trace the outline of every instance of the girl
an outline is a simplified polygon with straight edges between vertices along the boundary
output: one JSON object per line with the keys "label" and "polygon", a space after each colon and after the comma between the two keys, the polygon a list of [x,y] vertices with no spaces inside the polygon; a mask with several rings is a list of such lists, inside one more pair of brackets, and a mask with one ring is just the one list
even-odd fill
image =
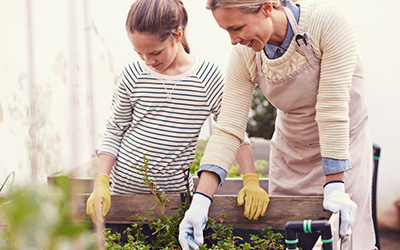
{"label": "girl", "polygon": [[[122,73],[112,99],[112,114],[108,121],[99,156],[98,174],[95,178],[94,189],[87,202],[87,213],[93,220],[102,222],[110,206],[110,192],[122,194],[135,193],[151,193],[143,181],[143,175],[140,170],[143,166],[143,155],[148,159],[148,175],[156,181],[158,192],[179,193],[187,191],[187,182],[192,188],[193,184],[188,167],[192,163],[200,130],[207,117],[211,114],[218,115],[220,110],[224,80],[219,68],[210,61],[198,59],[191,55],[185,34],[188,17],[182,2],[178,0],[137,0],[131,7],[126,20],[127,33],[134,50],[142,60],[134,62],[126,66]],[[243,144],[237,158],[244,174],[255,174],[250,144]],[[245,193],[250,197],[253,190],[264,192],[259,203],[266,207],[268,195],[258,186]],[[216,173],[223,182],[225,170],[211,165],[206,172]],[[193,201],[205,199],[210,200],[201,194],[195,193]]]}
{"label": "girl", "polygon": [[[273,0],[208,0],[207,5],[220,27],[228,32],[234,46],[229,63],[223,103],[217,125],[209,141],[201,162],[201,168],[210,165],[216,165],[228,171],[229,165],[243,140],[243,135],[246,125],[252,93],[255,85],[258,84],[267,98],[278,110],[275,132],[271,141],[269,193],[276,195],[324,195],[323,207],[333,212],[340,212],[340,235],[343,237],[352,231],[353,249],[375,249],[375,236],[371,212],[372,152],[372,144],[368,128],[368,118],[366,102],[364,98],[363,67],[357,49],[356,32],[349,16],[331,0],[307,0],[298,2]],[[204,214],[208,207],[194,208],[193,204],[186,213],[180,233],[181,244],[186,245],[186,235],[201,222],[201,218],[194,220],[191,211],[195,209],[197,214]],[[197,190],[212,196],[216,184],[211,177],[202,176]],[[194,243],[202,242],[194,237]],[[235,124],[231,123],[234,116]]]}

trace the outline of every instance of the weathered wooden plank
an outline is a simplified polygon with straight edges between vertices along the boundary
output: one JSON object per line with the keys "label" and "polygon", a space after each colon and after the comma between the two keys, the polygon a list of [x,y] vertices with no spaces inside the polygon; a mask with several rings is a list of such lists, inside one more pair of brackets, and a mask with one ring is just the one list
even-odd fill
{"label": "weathered wooden plank", "polygon": [[[322,197],[296,196],[270,196],[271,200],[265,216],[256,221],[250,221],[243,216],[244,207],[237,207],[237,195],[214,195],[214,201],[210,207],[209,216],[217,220],[221,214],[225,214],[227,223],[234,224],[237,228],[250,229],[261,229],[270,226],[275,229],[284,229],[285,224],[289,221],[330,219],[331,214],[329,211],[325,211],[322,206]],[[111,208],[105,219],[107,223],[130,223],[134,222],[132,215],[136,213],[143,216],[152,209],[156,210],[155,216],[161,216],[158,207],[155,207],[156,203],[151,195],[136,194],[134,195],[112,195],[112,202]],[[168,195],[169,202],[166,203],[165,213],[168,215],[176,214],[181,205],[180,195]],[[76,195],[77,212],[77,216],[81,218],[88,218],[86,214],[86,201],[89,195],[84,193],[83,195]]]}
{"label": "weathered wooden plank", "polygon": [[219,216],[222,213],[226,215],[228,222],[235,224],[238,228],[253,229],[260,229],[270,226],[275,229],[284,229],[285,225],[288,221],[295,221],[309,219],[307,220],[327,219],[331,216],[330,212],[324,210],[322,204],[323,197],[295,196],[270,196],[271,200],[265,215],[256,221],[250,221],[243,216],[244,207],[238,207],[236,202],[237,196],[231,196],[216,196],[210,210],[210,217],[214,218]]}

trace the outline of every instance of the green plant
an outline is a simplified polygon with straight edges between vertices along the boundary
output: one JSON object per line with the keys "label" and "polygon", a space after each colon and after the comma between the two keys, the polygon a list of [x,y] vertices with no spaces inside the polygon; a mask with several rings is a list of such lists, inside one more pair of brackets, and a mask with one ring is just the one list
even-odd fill
{"label": "green plant", "polygon": [[227,174],[227,178],[241,177],[243,176],[241,172],[240,168],[238,164],[233,164],[230,169],[228,173]]}
{"label": "green plant", "polygon": [[255,247],[254,249],[261,249],[266,250],[270,249],[279,250],[283,250],[284,248],[283,240],[284,238],[282,234],[273,232],[271,227],[266,228],[268,229],[262,229],[260,235],[251,235],[250,239],[252,243]]}
{"label": "green plant", "polygon": [[251,105],[251,109],[249,119],[247,125],[247,132],[250,137],[262,137],[266,139],[271,139],[275,129],[275,121],[277,112],[275,107],[266,99],[259,86],[257,85],[254,90]]}
{"label": "green plant", "polygon": [[266,168],[269,164],[269,161],[265,160],[262,160],[258,159],[260,160],[255,160],[254,165],[255,163],[255,167],[256,173],[257,173],[259,177],[263,177],[265,178],[269,177],[269,174],[267,170],[266,172]]}
{"label": "green plant", "polygon": [[74,246],[80,245],[80,249],[95,249],[95,238],[93,237],[88,223],[76,220],[73,214],[70,186],[68,177],[59,177],[55,180],[58,186],[56,193],[49,193],[47,187],[43,185],[32,184],[18,187],[0,203],[0,218],[3,224],[0,233],[0,249],[12,250],[29,249],[46,249],[50,250],[65,249],[74,249]]}
{"label": "green plant", "polygon": [[197,143],[197,148],[195,153],[195,157],[193,161],[189,166],[191,174],[196,174],[200,166],[200,162],[204,154],[204,151],[208,140],[199,140]]}
{"label": "green plant", "polygon": [[[265,170],[269,163],[269,161],[265,160],[256,160],[254,161],[256,173],[259,177],[266,178],[269,176],[268,172]],[[228,178],[238,177],[242,177],[243,175],[238,164],[233,164],[230,169],[227,175]]]}
{"label": "green plant", "polygon": [[12,180],[10,186],[10,193],[12,192],[12,188],[14,181],[15,177],[15,173],[13,170],[6,178],[4,182],[3,183],[0,188],[0,192],[2,192],[2,191],[10,177],[12,174]]}
{"label": "green plant", "polygon": [[138,240],[132,236],[130,232],[133,230],[131,228],[127,228],[124,232],[128,237],[127,238],[127,243],[122,245],[121,242],[121,234],[117,232],[112,234],[111,229],[107,228],[105,228],[105,249],[115,250],[124,249],[132,249],[145,250],[150,249],[150,247],[146,242],[142,240]]}
{"label": "green plant", "polygon": [[[172,250],[181,250],[178,238],[179,232],[179,225],[183,218],[185,212],[191,204],[187,198],[175,215],[166,215],[164,212],[160,218],[154,217],[154,206],[143,218],[137,214],[133,215],[136,222],[127,227],[122,234],[126,236],[126,241],[121,241],[122,235],[118,232],[112,232],[111,229],[106,228],[104,233],[105,235],[105,249],[109,250],[126,249],[138,249],[153,250],[157,249]],[[266,250],[273,249],[283,249],[282,235],[273,233],[271,229],[263,230],[260,236],[254,235],[251,236],[251,242],[240,243],[243,239],[233,234],[234,226],[226,223],[226,217],[222,214],[217,222],[210,217],[205,230],[204,241],[206,242],[198,248],[203,250],[222,249],[262,249]],[[159,206],[160,210],[165,208],[165,204],[168,200],[165,195],[159,194],[157,189],[156,180],[151,178],[147,174],[148,160],[144,156],[144,166],[140,171],[144,175],[143,179],[147,186],[155,196],[155,200]],[[144,230],[145,225],[151,231],[146,234]],[[188,189],[188,195],[192,192]]]}
{"label": "green plant", "polygon": [[[144,164],[142,168],[138,171],[143,175],[143,180],[145,184],[150,190],[153,195],[154,195],[154,199],[159,206],[161,212],[164,217],[165,215],[165,201],[167,201],[166,195],[164,192],[160,193],[157,188],[157,180],[148,175],[148,160],[145,155],[144,157],[143,155]],[[155,207],[151,208],[154,209],[154,208]]]}
{"label": "green plant", "polygon": [[[126,229],[123,233],[127,238],[126,242],[121,242],[121,234],[117,232],[113,234],[110,229],[105,229],[105,248],[110,249],[180,249],[178,237],[179,233],[179,225],[188,207],[189,201],[187,200],[178,211],[176,215],[167,216],[165,213],[165,208],[166,202],[169,202],[164,192],[160,193],[157,188],[157,180],[148,175],[148,160],[144,155],[143,159],[145,163],[139,172],[143,175],[143,180],[145,184],[150,190],[154,197],[156,204],[144,217],[139,217],[138,213],[133,215],[136,222]],[[143,228],[146,224],[151,231],[151,235],[153,239],[149,245],[148,243],[150,235],[146,235],[143,231]],[[158,206],[162,215],[160,218],[153,216],[155,206]],[[191,193],[189,189],[187,193]]]}
{"label": "green plant", "polygon": [[[180,221],[183,219],[184,209],[180,209],[177,215],[171,216],[167,216],[164,218],[156,218],[149,214],[145,218],[139,219],[139,223],[134,223],[123,232],[127,237],[126,242],[121,242],[121,233],[116,232],[112,233],[110,229],[105,229],[105,249],[109,250],[120,249],[147,249],[151,250],[160,249],[181,249],[177,238]],[[225,216],[222,214],[218,222],[210,217],[204,232],[204,239],[205,243],[198,248],[201,250],[226,249],[245,249],[280,250],[284,249],[283,236],[279,233],[274,233],[271,228],[263,229],[259,235],[251,235],[250,242],[239,243],[244,240],[240,236],[235,236],[233,232],[233,225],[226,223]],[[143,226],[148,223],[152,233],[154,240],[149,240],[149,236],[145,236],[142,231]]]}
{"label": "green plant", "polygon": [[[203,157],[205,148],[208,141],[209,140],[199,140],[195,154],[195,156],[194,160],[191,165],[189,165],[190,170],[191,174],[196,174],[200,166],[200,162],[202,157]],[[260,177],[268,177],[268,174],[265,170],[269,163],[269,161],[263,160],[259,160],[259,159],[254,161],[256,172],[259,176]],[[240,168],[238,164],[233,164],[230,169],[227,175],[228,178],[239,177],[243,176],[242,175]]]}

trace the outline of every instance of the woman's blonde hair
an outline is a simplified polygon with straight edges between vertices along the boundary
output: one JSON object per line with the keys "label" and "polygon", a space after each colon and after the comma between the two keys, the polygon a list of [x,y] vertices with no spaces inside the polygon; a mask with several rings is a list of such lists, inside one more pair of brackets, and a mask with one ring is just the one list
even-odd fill
{"label": "woman's blonde hair", "polygon": [[262,4],[268,3],[272,3],[272,5],[276,8],[280,7],[281,5],[281,1],[279,0],[207,0],[206,7],[206,8],[210,10],[214,10],[218,8],[225,8],[240,9],[245,12],[248,13],[257,13],[261,8]]}
{"label": "woman's blonde hair", "polygon": [[176,36],[179,27],[182,27],[183,35],[181,42],[186,52],[190,54],[190,49],[185,36],[185,31],[188,20],[188,15],[182,1],[178,0],[136,0],[131,7],[126,20],[126,28],[128,32],[133,33],[136,31],[149,33],[158,36],[159,40],[163,42],[168,38]]}

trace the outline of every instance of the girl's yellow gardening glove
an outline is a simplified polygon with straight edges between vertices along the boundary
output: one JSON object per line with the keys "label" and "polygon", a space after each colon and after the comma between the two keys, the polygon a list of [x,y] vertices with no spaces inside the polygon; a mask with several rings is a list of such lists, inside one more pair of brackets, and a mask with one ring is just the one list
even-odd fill
{"label": "girl's yellow gardening glove", "polygon": [[263,189],[259,185],[259,178],[257,174],[250,174],[243,175],[243,187],[239,193],[237,200],[238,206],[245,204],[244,211],[244,216],[251,220],[258,220],[259,216],[264,216],[268,206],[270,199],[268,193]]}
{"label": "girl's yellow gardening glove", "polygon": [[110,208],[111,204],[111,197],[109,187],[109,183],[110,179],[109,175],[105,174],[100,174],[95,177],[94,185],[94,189],[92,193],[89,197],[87,201],[86,212],[91,218],[94,223],[98,223],[99,222],[104,223],[104,217],[108,212]]}

